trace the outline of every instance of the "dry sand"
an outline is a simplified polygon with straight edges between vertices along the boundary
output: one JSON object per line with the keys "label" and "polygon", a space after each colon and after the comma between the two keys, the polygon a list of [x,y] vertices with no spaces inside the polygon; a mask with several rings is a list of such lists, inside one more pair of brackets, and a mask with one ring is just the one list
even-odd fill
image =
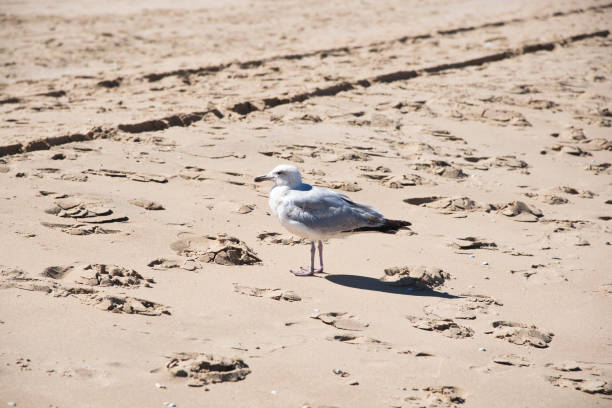
{"label": "dry sand", "polygon": [[[603,407],[612,405],[611,199],[612,102],[612,6],[604,1],[442,1],[282,2],[237,0],[220,5],[179,1],[102,2],[69,0],[41,5],[34,1],[1,2],[0,188],[0,404],[16,403],[18,407],[161,407],[174,404],[178,407],[511,407]],[[306,182],[342,190],[355,200],[376,206],[390,218],[411,220],[413,227],[396,235],[366,234],[329,242],[325,248],[327,274],[298,279],[287,271],[309,261],[309,244],[287,234],[269,213],[266,185],[254,185],[253,178],[286,161],[300,167]]]}

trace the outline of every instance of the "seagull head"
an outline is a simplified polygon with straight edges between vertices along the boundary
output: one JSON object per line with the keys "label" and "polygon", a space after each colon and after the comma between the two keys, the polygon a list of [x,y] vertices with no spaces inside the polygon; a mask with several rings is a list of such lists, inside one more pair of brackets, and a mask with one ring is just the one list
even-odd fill
{"label": "seagull head", "polygon": [[266,180],[273,180],[276,186],[287,186],[291,188],[297,187],[302,184],[301,175],[299,171],[295,166],[289,165],[278,165],[271,171],[267,175],[257,177],[253,180],[256,182],[260,182]]}

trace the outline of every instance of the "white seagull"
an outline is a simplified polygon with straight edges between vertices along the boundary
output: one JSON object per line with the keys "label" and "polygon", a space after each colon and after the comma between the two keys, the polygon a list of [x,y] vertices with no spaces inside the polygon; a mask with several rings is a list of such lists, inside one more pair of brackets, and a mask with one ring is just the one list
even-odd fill
{"label": "white seagull", "polygon": [[[403,229],[412,224],[407,221],[389,220],[369,206],[353,202],[347,196],[328,189],[309,185],[302,182],[301,175],[298,169],[291,165],[279,165],[266,175],[254,178],[255,183],[267,180],[274,181],[274,185],[270,192],[269,199],[269,204],[273,213],[287,230],[296,235],[311,240],[311,264],[309,269],[304,267],[290,271],[297,276],[307,276],[323,272],[322,240],[357,232],[374,231],[395,234],[399,229]],[[315,241],[318,241],[320,268],[314,269],[315,247]]]}

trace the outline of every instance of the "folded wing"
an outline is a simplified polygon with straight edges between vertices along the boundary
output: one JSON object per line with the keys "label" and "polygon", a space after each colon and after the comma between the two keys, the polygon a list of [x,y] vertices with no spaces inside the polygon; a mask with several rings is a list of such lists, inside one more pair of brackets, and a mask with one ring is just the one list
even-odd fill
{"label": "folded wing", "polygon": [[310,229],[326,234],[334,234],[357,230],[364,228],[382,226],[385,221],[384,216],[368,206],[354,202],[346,196],[324,188],[313,187],[310,191],[293,191],[286,196],[287,202],[285,217],[289,220],[300,224]]}

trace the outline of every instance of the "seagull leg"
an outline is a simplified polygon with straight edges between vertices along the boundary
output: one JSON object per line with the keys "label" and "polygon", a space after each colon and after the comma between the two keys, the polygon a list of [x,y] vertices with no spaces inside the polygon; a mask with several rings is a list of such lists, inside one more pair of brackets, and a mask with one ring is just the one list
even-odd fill
{"label": "seagull leg", "polygon": [[303,267],[301,267],[297,270],[290,270],[290,272],[297,276],[310,276],[314,274],[315,273],[314,266],[314,261],[316,249],[315,248],[315,244],[313,240],[311,243],[311,264],[310,269]]}
{"label": "seagull leg", "polygon": [[318,241],[319,258],[320,264],[320,268],[314,270],[314,273],[322,273],[324,269],[323,264],[323,256],[322,252],[323,248],[323,244],[321,240]]}

